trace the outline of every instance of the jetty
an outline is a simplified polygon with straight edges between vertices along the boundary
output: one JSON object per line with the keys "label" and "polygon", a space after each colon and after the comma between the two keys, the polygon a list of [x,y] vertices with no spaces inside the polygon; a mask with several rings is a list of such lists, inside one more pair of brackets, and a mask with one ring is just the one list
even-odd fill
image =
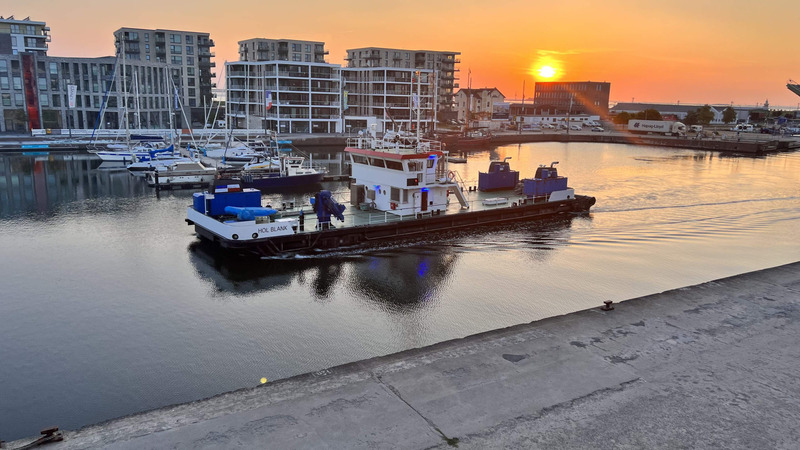
{"label": "jetty", "polygon": [[[594,308],[292,377],[186,404],[170,406],[63,433],[63,441],[46,445],[49,449],[126,448],[573,448],[795,448],[800,438],[800,386],[795,379],[800,363],[800,263],[794,263]],[[37,437],[6,443],[4,448],[18,448]]]}

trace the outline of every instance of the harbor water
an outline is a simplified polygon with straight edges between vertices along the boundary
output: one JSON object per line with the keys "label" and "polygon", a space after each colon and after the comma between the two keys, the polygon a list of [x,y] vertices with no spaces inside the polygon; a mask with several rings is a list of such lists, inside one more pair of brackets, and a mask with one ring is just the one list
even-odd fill
{"label": "harbor water", "polygon": [[[601,305],[604,300],[618,301],[799,260],[800,245],[800,152],[755,157],[619,144],[537,143],[507,146],[471,152],[466,164],[450,164],[471,185],[477,185],[478,172],[487,170],[490,160],[511,157],[510,164],[525,177],[532,177],[537,165],[554,162],[576,192],[598,198],[590,213],[536,222],[433,235],[386,246],[250,261],[224,254],[200,242],[184,221],[192,191],[154,192],[146,183],[87,154],[0,155],[0,439],[7,441],[38,434],[40,428],[56,425],[66,430],[170,404],[191,401],[273,380]],[[312,190],[265,194],[264,204],[307,203]],[[349,191],[345,183],[324,184],[343,202]],[[321,152],[313,158],[340,170],[335,157]]]}

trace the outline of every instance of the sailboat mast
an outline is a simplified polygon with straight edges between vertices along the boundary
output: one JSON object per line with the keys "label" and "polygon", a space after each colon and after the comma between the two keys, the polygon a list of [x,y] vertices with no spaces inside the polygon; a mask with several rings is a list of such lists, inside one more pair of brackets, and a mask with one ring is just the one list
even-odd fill
{"label": "sailboat mast", "polygon": [[163,74],[164,94],[167,98],[166,104],[168,105],[169,115],[169,120],[170,136],[171,142],[174,146],[174,134],[173,111],[172,102],[170,101],[169,94],[170,91],[168,81],[168,76],[169,72],[166,64],[163,70]]}
{"label": "sailboat mast", "polygon": [[127,83],[126,79],[127,75],[126,62],[126,51],[124,42],[124,38],[120,42],[120,46],[122,53],[122,82],[123,116],[125,124],[126,136],[126,144],[130,147],[130,132],[128,118],[128,106]]}
{"label": "sailboat mast", "polygon": [[138,70],[134,70],[133,75],[134,92],[135,106],[135,113],[137,129],[141,129],[141,114],[140,107],[138,74]]}

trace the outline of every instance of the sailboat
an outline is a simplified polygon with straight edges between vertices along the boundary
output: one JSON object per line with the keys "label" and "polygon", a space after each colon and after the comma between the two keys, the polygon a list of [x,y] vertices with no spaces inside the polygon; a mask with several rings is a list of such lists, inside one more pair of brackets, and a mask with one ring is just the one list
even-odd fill
{"label": "sailboat", "polygon": [[[174,152],[174,144],[164,148],[164,146],[156,142],[146,142],[132,143],[128,117],[128,106],[127,73],[124,43],[120,42],[120,47],[122,55],[122,89],[123,119],[125,123],[126,139],[124,144],[108,144],[105,149],[88,150],[106,162],[126,162],[149,161],[151,158],[151,151]],[[133,77],[134,87],[136,91],[135,97],[137,105],[136,117],[139,124],[138,99],[138,84],[136,72],[134,70]]]}

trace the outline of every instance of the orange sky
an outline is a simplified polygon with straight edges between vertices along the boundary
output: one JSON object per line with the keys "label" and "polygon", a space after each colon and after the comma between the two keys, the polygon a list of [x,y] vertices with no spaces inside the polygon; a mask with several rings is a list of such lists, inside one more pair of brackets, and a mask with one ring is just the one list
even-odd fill
{"label": "orange sky", "polygon": [[257,37],[325,41],[329,62],[344,64],[346,49],[371,46],[454,51],[461,52],[460,85],[466,88],[468,69],[472,75],[472,87],[497,87],[508,98],[521,97],[524,79],[526,96],[531,96],[539,62],[547,59],[556,68],[559,81],[610,81],[612,101],[761,104],[768,99],[771,106],[799,107],[800,98],[784,87],[789,78],[800,80],[800,60],[797,49],[800,8],[796,0],[775,0],[762,4],[750,1],[673,0],[660,2],[631,0],[579,1],[506,0],[497,2],[462,0],[457,2],[409,0],[387,4],[378,0],[302,0],[279,2],[261,0],[123,1],[0,0],[0,15],[44,21],[51,27],[50,56],[100,56],[113,54],[113,31],[121,27],[160,28],[209,32],[216,43],[216,74],[222,75],[224,61],[238,60],[237,41]]}

